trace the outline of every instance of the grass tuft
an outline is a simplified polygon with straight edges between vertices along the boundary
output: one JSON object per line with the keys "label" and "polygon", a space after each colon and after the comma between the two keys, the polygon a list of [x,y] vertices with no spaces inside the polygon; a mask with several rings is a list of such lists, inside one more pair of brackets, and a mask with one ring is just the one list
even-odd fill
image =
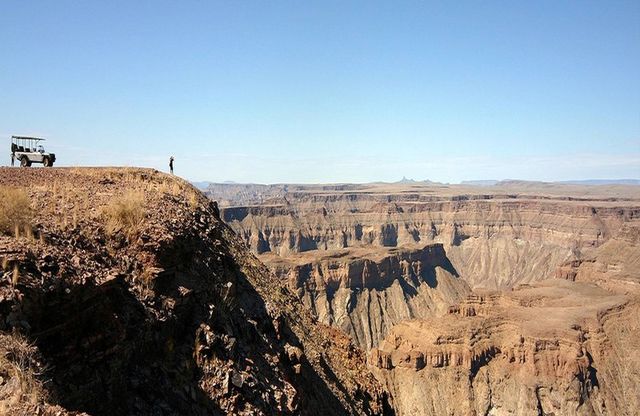
{"label": "grass tuft", "polygon": [[18,284],[20,275],[19,272],[19,268],[17,264],[15,265],[14,266],[12,276],[12,284],[14,287]]}
{"label": "grass tuft", "polygon": [[145,216],[144,193],[140,191],[130,191],[121,196],[114,198],[111,203],[103,209],[103,216],[105,223],[106,232],[111,235],[121,232],[131,241],[139,232]]}
{"label": "grass tuft", "polygon": [[13,231],[17,238],[19,237],[20,229],[30,227],[31,211],[29,197],[25,191],[20,189],[5,187],[0,187],[0,233],[7,234]]}
{"label": "grass tuft", "polygon": [[23,337],[15,333],[10,335],[6,334],[0,334],[0,376],[4,382],[0,391],[0,414],[6,415],[15,414],[34,414],[35,406],[43,404],[48,398],[46,392],[37,376],[41,370],[39,367],[36,348]]}

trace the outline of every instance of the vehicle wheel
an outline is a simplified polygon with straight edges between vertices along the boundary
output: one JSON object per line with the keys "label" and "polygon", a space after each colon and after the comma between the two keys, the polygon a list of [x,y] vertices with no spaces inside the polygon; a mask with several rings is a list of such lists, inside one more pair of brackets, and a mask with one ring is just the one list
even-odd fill
{"label": "vehicle wheel", "polygon": [[30,165],[30,163],[27,157],[22,157],[20,160],[20,166],[23,167],[29,167]]}
{"label": "vehicle wheel", "polygon": [[49,158],[48,157],[44,157],[43,160],[43,166],[46,167],[51,167],[52,164],[51,163]]}

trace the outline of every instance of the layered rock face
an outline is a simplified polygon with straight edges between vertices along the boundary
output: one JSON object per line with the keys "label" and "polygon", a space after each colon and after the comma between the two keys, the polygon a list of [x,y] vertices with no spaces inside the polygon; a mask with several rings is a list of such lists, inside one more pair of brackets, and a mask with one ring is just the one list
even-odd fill
{"label": "layered rock face", "polygon": [[407,275],[412,254],[437,245],[443,247],[443,255],[470,288],[505,289],[554,277],[575,262],[585,262],[593,250],[623,234],[626,226],[640,218],[640,193],[635,186],[619,189],[599,188],[598,192],[573,187],[516,189],[508,187],[471,188],[458,186],[373,184],[369,185],[288,185],[258,186],[250,185],[212,186],[208,194],[225,202],[256,204],[222,207],[222,217],[279,277],[287,280],[318,318],[345,331],[364,348],[375,346],[392,325],[406,319],[438,315],[466,294],[465,289],[445,272],[442,276],[443,286],[416,288],[418,296],[408,296],[401,283],[412,278],[396,279],[397,285],[386,284],[382,281],[362,290],[347,283],[363,266],[378,270],[377,262],[370,259],[408,257],[394,264],[386,262],[386,275]]}
{"label": "layered rock face", "polygon": [[[248,251],[218,216],[217,207],[184,181],[151,170],[129,169],[0,169],[0,191],[12,195],[12,200],[2,200],[0,247],[0,409],[3,414],[56,414],[83,412],[94,415],[231,414],[379,414],[387,412],[385,393],[366,367],[364,355],[344,334],[315,320],[294,294]],[[26,207],[16,204],[26,198]]]}
{"label": "layered rock face", "polygon": [[325,256],[304,264],[305,257],[289,257],[288,261],[272,259],[271,264],[277,275],[282,276],[288,283],[290,288],[317,317],[322,322],[338,327],[350,336],[361,347],[368,349],[378,344],[393,325],[408,319],[424,317],[445,313],[448,306],[465,297],[470,290],[467,284],[462,280],[448,258],[441,244],[432,244],[421,249],[383,251],[379,253],[372,252],[344,251],[332,256],[325,251]]}
{"label": "layered rock face", "polygon": [[474,293],[464,301],[450,307],[447,316],[404,322],[394,327],[389,335],[370,355],[370,363],[391,392],[398,414],[508,415],[512,414],[601,415],[637,415],[640,392],[640,270],[636,266],[640,256],[640,247],[633,243],[640,234],[640,227],[629,231],[624,250],[614,238],[593,252],[591,258],[565,265],[558,270],[558,278],[516,287],[511,291]]}
{"label": "layered rock face", "polygon": [[[223,207],[222,215],[235,231],[288,286],[320,320],[343,330],[369,352],[369,365],[391,395],[397,415],[637,415],[640,386],[640,187],[583,187],[514,183],[499,186],[476,188],[428,184],[390,185],[385,184],[316,186],[278,185],[262,198],[253,192],[251,200],[227,198],[234,206]],[[211,187],[210,196],[216,198],[217,187]]]}
{"label": "layered rock face", "polygon": [[[564,191],[575,193],[575,198],[545,189],[527,191],[505,188],[471,188],[451,186],[393,186],[389,185],[295,186],[277,188],[281,194],[270,194],[260,204],[223,207],[222,217],[257,254],[273,253],[285,258],[304,252],[337,250],[364,247],[375,249],[382,247],[418,248],[435,243],[443,244],[449,258],[466,281],[474,288],[508,288],[520,283],[528,283],[553,277],[557,267],[565,262],[576,259],[619,233],[624,224],[640,216],[639,194],[635,187],[612,193],[605,189],[597,197],[568,186]],[[219,186],[208,191],[212,198],[225,187]],[[256,202],[255,195],[246,202]],[[232,201],[242,202],[242,197]]]}

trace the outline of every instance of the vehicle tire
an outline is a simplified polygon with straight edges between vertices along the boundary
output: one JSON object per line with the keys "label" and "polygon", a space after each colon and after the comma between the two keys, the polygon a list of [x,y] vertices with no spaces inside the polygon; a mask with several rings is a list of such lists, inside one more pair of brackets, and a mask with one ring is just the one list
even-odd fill
{"label": "vehicle tire", "polygon": [[23,156],[20,160],[20,166],[23,167],[30,167],[31,164],[27,157]]}
{"label": "vehicle tire", "polygon": [[49,158],[48,157],[44,157],[43,160],[43,166],[46,167],[51,167],[52,165]]}

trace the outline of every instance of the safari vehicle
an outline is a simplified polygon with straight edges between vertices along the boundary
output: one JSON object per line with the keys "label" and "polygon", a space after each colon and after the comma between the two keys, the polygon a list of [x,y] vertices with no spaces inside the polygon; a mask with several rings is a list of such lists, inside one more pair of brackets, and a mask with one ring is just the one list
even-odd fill
{"label": "safari vehicle", "polygon": [[42,144],[41,144],[45,139],[33,137],[15,136],[11,136],[11,153],[12,161],[16,160],[20,162],[20,166],[25,167],[29,167],[34,163],[42,163],[44,167],[52,167],[56,159],[55,154],[46,152]]}

